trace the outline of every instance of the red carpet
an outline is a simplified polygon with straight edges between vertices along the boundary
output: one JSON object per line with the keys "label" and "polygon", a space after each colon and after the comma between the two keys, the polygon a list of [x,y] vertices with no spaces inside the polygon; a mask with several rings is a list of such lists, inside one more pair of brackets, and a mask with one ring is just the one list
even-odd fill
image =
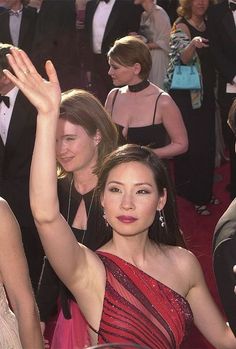
{"label": "red carpet", "polygon": [[[215,205],[210,207],[211,212],[211,216],[200,216],[196,214],[191,204],[187,201],[179,197],[177,199],[178,210],[181,228],[183,231],[188,247],[198,258],[202,266],[207,283],[211,293],[216,303],[221,307],[220,302],[215,283],[212,266],[212,238],[215,226],[218,220],[230,203],[229,194],[225,189],[229,179],[229,167],[228,163],[224,163],[220,168],[216,169],[216,174],[221,176],[222,180],[216,182],[214,186],[214,196],[220,199],[221,203],[220,205]],[[214,349],[202,336],[194,327],[186,342],[181,349]]]}

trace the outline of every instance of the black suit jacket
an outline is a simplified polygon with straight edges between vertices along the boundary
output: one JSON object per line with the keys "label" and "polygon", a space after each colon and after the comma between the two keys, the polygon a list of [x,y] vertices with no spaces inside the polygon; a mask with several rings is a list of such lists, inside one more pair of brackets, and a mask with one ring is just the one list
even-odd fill
{"label": "black suit jacket", "polygon": [[235,199],[220,219],[216,226],[214,235],[213,244],[213,258],[214,270],[216,278],[218,289],[227,318],[233,331],[236,337],[236,295],[234,292],[234,288],[236,285],[236,276],[233,272],[233,266],[236,265],[236,199]]}
{"label": "black suit jacket", "polygon": [[76,76],[75,72],[77,64],[76,59],[76,44],[75,40],[76,28],[76,19],[75,4],[74,0],[44,0],[38,14],[35,37],[33,44],[33,50],[32,59],[40,73],[42,75],[46,77],[45,70],[45,63],[49,58],[53,63],[57,71],[60,83],[63,90],[75,87],[75,80]]}
{"label": "black suit jacket", "polygon": [[[131,0],[116,0],[109,17],[105,30],[102,44],[101,53],[106,54],[114,43],[115,40],[127,35],[130,32],[137,32],[139,28],[141,14],[143,10],[140,6],[135,6]],[[97,7],[99,2],[98,0],[89,0],[86,5],[85,24],[85,30],[90,47],[90,51],[92,52],[92,28],[93,18]]]}
{"label": "black suit jacket", "polygon": [[231,83],[236,75],[236,27],[234,21],[233,14],[228,5],[228,0],[225,0],[221,3],[217,4],[213,6],[209,9],[208,18],[209,42],[210,47],[212,51],[215,62],[221,78],[225,82]]}
{"label": "black suit jacket", "polygon": [[0,167],[0,195],[7,200],[18,220],[21,226],[30,227],[34,227],[33,219],[31,213],[29,201],[29,180],[31,160],[33,151],[36,128],[36,117],[37,113],[35,109],[23,95],[21,92],[18,92],[13,110],[8,132],[7,140],[5,146],[3,145],[2,138],[0,142],[0,152],[1,156]]}
{"label": "black suit jacket", "polygon": [[[35,32],[36,21],[37,17],[37,13],[36,9],[29,7],[28,8],[24,7],[23,10],[20,30],[19,37],[19,42],[18,46],[29,54],[31,51],[33,41]],[[6,9],[2,7],[0,9],[0,42],[4,43],[13,44],[12,41],[10,33],[9,22],[9,10]]]}

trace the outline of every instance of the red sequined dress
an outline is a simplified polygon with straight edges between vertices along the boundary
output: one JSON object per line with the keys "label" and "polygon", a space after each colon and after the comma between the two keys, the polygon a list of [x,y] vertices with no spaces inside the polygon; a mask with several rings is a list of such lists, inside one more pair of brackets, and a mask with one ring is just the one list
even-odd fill
{"label": "red sequined dress", "polygon": [[171,289],[147,274],[133,265],[116,256],[109,253],[101,252],[97,252],[105,267],[107,278],[103,309],[100,326],[98,333],[98,344],[109,343],[124,343],[136,344],[153,349],[178,349],[194,319],[189,305],[185,298]]}

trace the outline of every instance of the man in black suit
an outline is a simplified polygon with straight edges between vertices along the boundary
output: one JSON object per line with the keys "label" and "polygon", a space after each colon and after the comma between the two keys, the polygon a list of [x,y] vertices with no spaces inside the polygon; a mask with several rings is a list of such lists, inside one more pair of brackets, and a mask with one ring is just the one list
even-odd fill
{"label": "man in black suit", "polygon": [[236,97],[236,0],[224,0],[224,1],[213,6],[209,10],[208,19],[209,41],[209,45],[212,51],[216,66],[219,74],[218,93],[218,99],[222,121],[222,127],[224,138],[229,149],[229,152],[231,164],[231,179],[230,188],[231,198],[236,197],[236,156],[234,150],[234,145],[235,141],[234,136],[227,124],[227,119],[229,110],[234,98]]}
{"label": "man in black suit", "polygon": [[29,54],[30,54],[34,37],[37,14],[36,9],[25,7],[22,2],[22,0],[8,1],[4,1],[0,0],[0,6],[5,6],[0,8],[0,42],[5,43],[11,44],[21,48]]}
{"label": "man in black suit", "polygon": [[34,290],[36,290],[42,266],[43,256],[43,251],[33,219],[31,212],[29,200],[29,180],[31,160],[34,144],[36,128],[36,118],[37,114],[36,110],[22,94],[3,73],[3,69],[10,69],[6,56],[10,51],[11,45],[5,44],[0,44],[0,196],[7,200],[17,219],[21,228],[23,244],[28,262],[31,280]]}
{"label": "man in black suit", "polygon": [[[225,312],[231,328],[236,337],[236,295],[234,291],[236,283],[236,276],[233,269],[236,264],[236,199],[235,199],[220,219],[215,229],[213,244],[213,262],[216,279],[219,292]],[[236,134],[236,99],[230,113],[229,123],[235,136]]]}
{"label": "man in black suit", "polygon": [[75,0],[43,0],[39,2],[38,15],[33,46],[32,60],[40,74],[45,77],[45,62],[49,59],[51,60],[56,68],[62,91],[64,91],[78,86],[77,75],[76,48],[76,23]]}
{"label": "man in black suit", "polygon": [[108,73],[109,67],[106,55],[111,46],[113,45],[115,40],[127,35],[131,32],[138,32],[142,10],[141,6],[135,6],[132,0],[89,0],[86,6],[85,23],[85,32],[87,37],[88,49],[88,65],[87,69],[91,72],[91,82],[95,93],[103,104],[108,93],[112,87],[112,81]]}

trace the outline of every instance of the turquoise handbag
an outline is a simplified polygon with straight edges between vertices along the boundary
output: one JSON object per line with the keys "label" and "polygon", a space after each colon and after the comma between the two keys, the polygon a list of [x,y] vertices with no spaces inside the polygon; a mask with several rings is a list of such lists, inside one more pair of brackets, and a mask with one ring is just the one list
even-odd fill
{"label": "turquoise handbag", "polygon": [[195,65],[176,65],[174,70],[170,89],[191,90],[197,90],[201,89],[201,85],[200,78],[199,74]]}

